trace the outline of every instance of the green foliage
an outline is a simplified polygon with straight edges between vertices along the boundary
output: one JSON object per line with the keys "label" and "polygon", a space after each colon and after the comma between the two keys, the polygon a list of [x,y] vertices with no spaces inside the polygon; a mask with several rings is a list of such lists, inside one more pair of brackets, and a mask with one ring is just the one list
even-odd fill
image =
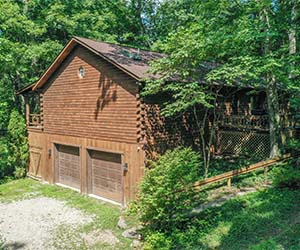
{"label": "green foliage", "polygon": [[22,177],[22,173],[25,174],[25,170],[27,166],[29,153],[28,152],[28,146],[26,128],[26,124],[24,119],[22,115],[21,115],[15,110],[11,113],[10,120],[8,127],[8,132],[9,148],[10,154],[9,161],[8,165],[12,166],[15,170],[14,174],[15,174],[16,177]]}
{"label": "green foliage", "polygon": [[7,176],[12,176],[13,174],[16,178],[20,178],[25,176],[28,159],[28,147],[26,129],[25,121],[23,117],[18,113],[19,112],[15,110],[11,113],[10,117],[7,134],[5,137],[0,138],[0,153],[1,151],[0,160],[0,180]]}
{"label": "green foliage", "polygon": [[256,245],[251,247],[250,250],[284,250],[283,246],[276,243],[274,240],[270,239],[270,240],[263,241]]}
{"label": "green foliage", "polygon": [[8,142],[6,138],[2,137],[2,138],[0,137],[0,173],[0,180],[4,178],[6,176],[12,173],[13,171],[13,169],[9,166],[7,165],[9,157]]}
{"label": "green foliage", "polygon": [[[299,17],[299,1],[233,1],[222,0],[218,1],[193,1],[191,18],[181,26],[180,25],[164,39],[164,44],[160,41],[152,47],[158,48],[170,56],[154,64],[154,71],[163,75],[165,80],[175,79],[183,84],[161,81],[149,82],[145,89],[147,94],[152,94],[161,91],[167,91],[169,86],[173,97],[166,104],[164,108],[167,115],[186,110],[196,102],[206,106],[207,100],[202,96],[211,96],[202,88],[190,88],[197,82],[200,87],[205,81],[209,85],[215,83],[238,87],[252,86],[266,91],[268,98],[269,121],[274,129],[270,131],[271,156],[277,156],[281,152],[280,119],[274,115],[279,113],[279,100],[286,97],[287,92],[294,106],[299,105],[299,71],[297,66],[299,62],[299,52],[290,39],[293,29],[295,33],[295,44],[299,39],[299,29],[296,25]],[[290,52],[294,45],[295,53]],[[178,5],[186,1],[179,1]]]}
{"label": "green foliage", "polygon": [[[220,207],[215,207],[204,211],[197,216],[193,217],[178,229],[170,231],[166,234],[159,233],[153,230],[149,235],[153,234],[153,238],[148,236],[145,245],[151,249],[160,249],[160,246],[165,247],[165,249],[185,249],[192,250],[196,249],[207,250],[219,249],[217,250],[237,250],[246,249],[250,250],[289,249],[294,250],[299,249],[300,243],[299,239],[300,227],[298,222],[299,212],[299,206],[300,194],[297,190],[279,189],[270,189],[250,194],[228,201]],[[162,245],[157,245],[158,242]]]}
{"label": "green foliage", "polygon": [[144,250],[159,250],[157,249],[163,250],[167,250],[171,249],[171,240],[166,237],[167,236],[162,233],[157,232],[151,234],[146,237],[144,246],[143,247]]}
{"label": "green foliage", "polygon": [[[190,211],[194,206],[196,202],[200,202],[204,194],[200,192],[198,195],[190,185],[200,178],[200,171],[202,163],[199,158],[197,153],[188,148],[178,148],[172,151],[168,151],[156,161],[153,164],[153,168],[147,171],[146,175],[143,180],[140,187],[140,191],[137,203],[135,207],[138,211],[140,221],[146,225],[148,229],[155,230],[162,233],[167,232],[173,228],[180,227],[187,218]],[[179,190],[184,190],[184,192],[180,192]],[[160,238],[160,235],[155,236]]]}
{"label": "green foliage", "polygon": [[292,189],[300,189],[300,168],[299,161],[292,160],[285,166],[279,167],[274,170],[273,177],[274,178],[273,182],[275,186],[282,187],[286,187]]}
{"label": "green foliage", "polygon": [[4,243],[4,241],[0,235],[0,250],[5,250]]}

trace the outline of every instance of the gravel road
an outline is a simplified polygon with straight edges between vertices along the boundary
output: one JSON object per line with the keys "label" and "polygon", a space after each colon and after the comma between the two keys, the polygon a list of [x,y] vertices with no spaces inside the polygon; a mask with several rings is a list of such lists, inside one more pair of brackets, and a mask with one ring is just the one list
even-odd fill
{"label": "gravel road", "polygon": [[15,249],[34,250],[49,249],[53,248],[49,244],[53,238],[53,235],[56,229],[63,225],[72,228],[76,228],[85,224],[92,222],[92,217],[87,215],[76,209],[66,206],[65,202],[43,197],[18,201],[10,203],[0,203],[0,238],[4,239],[5,245],[5,249]]}

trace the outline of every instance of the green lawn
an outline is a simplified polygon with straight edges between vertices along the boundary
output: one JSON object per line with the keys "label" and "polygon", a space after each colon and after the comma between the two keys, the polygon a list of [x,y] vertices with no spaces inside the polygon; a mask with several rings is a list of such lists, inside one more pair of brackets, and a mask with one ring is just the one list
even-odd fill
{"label": "green lawn", "polygon": [[183,249],[216,250],[300,250],[300,194],[299,190],[278,189],[273,188],[249,194],[243,197],[236,198],[227,202],[220,207],[215,207],[207,210],[190,220],[181,228],[174,231],[171,235],[167,236],[172,243],[172,248]]}
{"label": "green lawn", "polygon": [[[72,190],[54,185],[43,184],[43,183],[26,178],[24,179],[13,181],[0,185],[0,202],[12,202],[16,200],[26,199],[43,196],[65,201],[67,205],[81,210],[93,216],[93,222],[80,229],[80,233],[86,233],[97,230],[111,230],[113,233],[120,241],[117,245],[111,246],[96,246],[95,249],[130,249],[130,245],[132,240],[125,238],[121,235],[123,231],[117,227],[117,221],[122,212],[122,208],[99,200],[82,195]],[[68,233],[66,228],[61,228],[62,232],[60,233],[67,235]],[[1,237],[0,239],[0,250],[1,248]]]}

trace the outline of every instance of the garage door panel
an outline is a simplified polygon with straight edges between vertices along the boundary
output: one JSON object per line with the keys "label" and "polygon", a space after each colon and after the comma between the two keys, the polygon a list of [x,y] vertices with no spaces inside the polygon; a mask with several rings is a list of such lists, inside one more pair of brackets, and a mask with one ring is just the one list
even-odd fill
{"label": "garage door panel", "polygon": [[77,147],[61,145],[57,145],[57,154],[58,162],[57,164],[58,178],[57,182],[75,188],[80,189],[81,181],[80,168],[81,170],[80,163],[80,157],[79,148]]}
{"label": "garage door panel", "polygon": [[121,155],[119,154],[107,152],[103,152],[99,151],[91,150],[90,153],[92,159],[95,160],[105,161],[109,163],[116,163],[121,164]]}
{"label": "garage door panel", "polygon": [[88,168],[91,174],[90,175],[91,188],[90,192],[96,195],[122,203],[123,195],[122,182],[122,178],[121,155],[119,154],[109,153],[92,150],[89,151],[90,159],[90,164]]}

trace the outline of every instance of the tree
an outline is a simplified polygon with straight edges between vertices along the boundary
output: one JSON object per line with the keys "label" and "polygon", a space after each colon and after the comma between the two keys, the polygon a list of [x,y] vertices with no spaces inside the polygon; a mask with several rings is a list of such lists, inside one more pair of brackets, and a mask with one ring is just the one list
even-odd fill
{"label": "tree", "polygon": [[[295,83],[300,78],[295,66],[292,80],[289,76],[291,71],[291,65],[296,65],[298,58],[293,52],[292,59],[289,50],[289,46],[294,48],[299,35],[296,26],[296,10],[298,2],[282,1],[263,0],[251,1],[228,1],[224,0],[218,1],[210,0],[206,1],[197,1],[194,6],[198,6],[194,20],[184,27],[179,28],[176,32],[170,33],[165,44],[158,44],[161,50],[170,55],[154,66],[154,71],[164,74],[164,79],[147,85],[146,94],[162,91],[168,91],[172,89],[174,98],[166,104],[165,111],[181,104],[182,111],[189,109],[191,106],[206,105],[207,99],[197,98],[193,103],[191,98],[183,98],[185,92],[193,91],[193,96],[207,96],[202,83],[195,80],[199,78],[199,72],[204,72],[207,85],[217,82],[233,85],[238,83],[241,87],[250,85],[264,89],[267,95],[270,128],[271,150],[270,157],[279,156],[282,148],[281,135],[281,118],[279,101],[292,89],[299,91]],[[183,85],[173,86],[175,83],[167,84],[165,80],[175,76]],[[207,65],[215,64],[215,67],[202,70]],[[193,90],[187,90],[191,84],[195,86]]]}

